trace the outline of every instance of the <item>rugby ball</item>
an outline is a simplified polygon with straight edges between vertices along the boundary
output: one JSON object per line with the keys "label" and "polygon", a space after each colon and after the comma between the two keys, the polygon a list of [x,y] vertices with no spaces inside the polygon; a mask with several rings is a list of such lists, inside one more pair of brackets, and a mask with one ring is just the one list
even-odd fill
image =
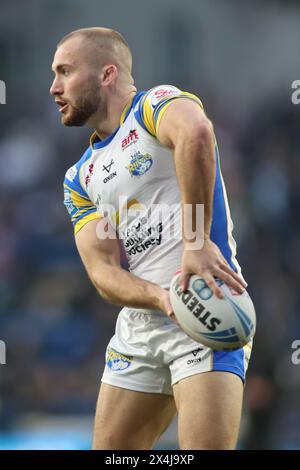
{"label": "rugby ball", "polygon": [[170,299],[174,313],[180,325],[185,332],[196,341],[206,346],[215,350],[233,350],[241,348],[249,342],[254,336],[256,327],[256,316],[254,306],[247,290],[240,294],[229,288],[223,281],[216,279],[218,285],[224,294],[224,298],[220,299],[214,295],[212,291],[201,277],[195,274],[190,277],[188,288],[184,293],[179,282],[180,276],[180,272],[173,277],[170,287]]}

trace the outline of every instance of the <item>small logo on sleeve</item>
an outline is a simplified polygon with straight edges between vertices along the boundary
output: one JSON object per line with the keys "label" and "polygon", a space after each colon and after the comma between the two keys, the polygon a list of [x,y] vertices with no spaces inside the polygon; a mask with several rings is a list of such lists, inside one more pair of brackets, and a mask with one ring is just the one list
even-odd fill
{"label": "small logo on sleeve", "polygon": [[85,184],[87,188],[90,182],[91,178],[91,177],[93,174],[94,165],[92,164],[90,164],[89,167],[89,171],[85,178]]}
{"label": "small logo on sleeve", "polygon": [[149,96],[151,104],[153,108],[164,98],[174,95],[180,94],[182,92],[177,88],[173,86],[167,85],[159,88],[154,91],[151,92]]}

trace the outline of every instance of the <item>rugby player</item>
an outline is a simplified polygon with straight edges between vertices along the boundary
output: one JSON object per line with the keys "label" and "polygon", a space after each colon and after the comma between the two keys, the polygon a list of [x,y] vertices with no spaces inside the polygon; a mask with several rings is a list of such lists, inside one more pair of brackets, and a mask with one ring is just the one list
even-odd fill
{"label": "rugby player", "polygon": [[[170,303],[168,290],[172,276],[180,265],[182,285],[186,290],[190,273],[198,273],[218,297],[223,297],[215,279],[219,278],[238,292],[243,292],[247,285],[242,276],[236,257],[236,245],[232,236],[232,225],[213,127],[204,110],[199,98],[172,85],[158,85],[147,91],[137,92],[132,75],[132,55],[127,43],[118,32],[105,28],[87,28],[71,32],[58,43],[52,66],[55,75],[50,91],[59,107],[64,126],[88,126],[94,129],[88,148],[81,158],[67,171],[64,182],[65,202],[73,223],[77,248],[89,276],[100,295],[109,302],[123,306],[116,323],[116,331],[107,348],[106,361],[96,410],[93,449],[151,449],[177,413],[180,449],[235,449],[240,423],[245,374],[250,356],[251,344],[232,352],[216,352],[194,341],[178,326]],[[190,238],[183,229],[179,236],[164,237],[164,233],[183,217],[183,228],[186,224],[185,211],[174,209],[190,205],[195,213],[196,204],[204,204],[204,222],[201,247],[191,248]],[[161,220],[150,213],[150,207],[173,207],[173,212]],[[120,239],[128,259],[129,271],[122,268],[120,261]]]}

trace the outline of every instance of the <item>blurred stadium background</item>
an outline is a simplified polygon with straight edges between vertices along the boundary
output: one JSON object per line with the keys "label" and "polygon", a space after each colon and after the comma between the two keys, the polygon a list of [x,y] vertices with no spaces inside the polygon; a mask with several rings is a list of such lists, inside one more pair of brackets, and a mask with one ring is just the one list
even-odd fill
{"label": "blurred stadium background", "polygon": [[[300,338],[300,156],[299,107],[291,103],[291,83],[300,78],[299,50],[300,38],[300,5],[298,1],[228,0],[171,0],[144,2],[136,0],[105,2],[101,0],[0,0],[0,77],[7,85],[7,105],[0,105],[0,337],[6,344],[6,365],[0,365],[0,449],[90,449],[94,410],[104,361],[105,346],[113,333],[118,308],[104,303],[89,282],[76,252],[69,217],[63,205],[62,181],[66,169],[79,158],[88,144],[88,129],[62,128],[57,109],[48,92],[52,79],[50,68],[57,41],[67,32],[85,26],[106,26],[120,30],[133,50],[135,83],[140,91],[162,83],[169,83],[198,94],[215,126],[233,218],[240,262],[257,310],[258,328],[252,360],[248,374],[239,449],[300,449],[300,367],[291,363],[291,341]],[[157,446],[163,449],[177,448],[175,422]]]}

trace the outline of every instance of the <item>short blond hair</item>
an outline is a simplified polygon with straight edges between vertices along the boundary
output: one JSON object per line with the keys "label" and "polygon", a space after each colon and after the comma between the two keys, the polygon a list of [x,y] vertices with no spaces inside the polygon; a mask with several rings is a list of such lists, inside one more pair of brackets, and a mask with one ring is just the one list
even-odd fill
{"label": "short blond hair", "polygon": [[93,49],[93,59],[99,60],[99,61],[103,66],[107,59],[125,71],[131,74],[132,66],[132,54],[127,42],[120,33],[112,29],[100,27],[92,27],[90,28],[84,28],[73,31],[64,36],[57,45],[58,47],[71,38],[78,36],[89,43]]}

